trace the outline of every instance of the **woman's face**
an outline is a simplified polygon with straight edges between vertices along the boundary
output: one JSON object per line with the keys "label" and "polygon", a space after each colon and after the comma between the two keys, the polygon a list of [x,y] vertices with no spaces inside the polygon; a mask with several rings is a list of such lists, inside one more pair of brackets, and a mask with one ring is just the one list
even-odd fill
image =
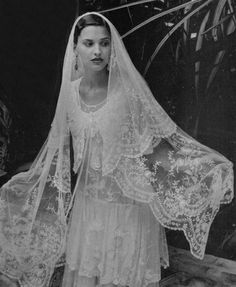
{"label": "woman's face", "polygon": [[101,71],[106,67],[109,62],[111,51],[111,40],[110,35],[105,26],[88,26],[83,28],[78,38],[78,42],[76,48],[76,52],[80,56],[83,66],[85,70],[92,71],[96,72]]}

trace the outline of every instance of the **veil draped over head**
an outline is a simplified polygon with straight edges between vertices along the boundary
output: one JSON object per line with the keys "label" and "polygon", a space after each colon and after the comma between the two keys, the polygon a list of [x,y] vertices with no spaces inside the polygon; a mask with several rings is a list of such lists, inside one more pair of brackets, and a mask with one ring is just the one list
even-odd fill
{"label": "veil draped over head", "polygon": [[73,205],[74,194],[71,189],[70,133],[72,137],[74,159],[73,170],[78,173],[77,182],[80,178],[85,150],[90,148],[86,140],[86,129],[89,125],[91,133],[95,127],[99,129],[103,143],[103,147],[100,159],[103,176],[109,176],[114,179],[126,197],[136,201],[148,204],[156,218],[164,227],[183,231],[189,243],[192,254],[199,258],[203,258],[210,226],[218,210],[221,203],[229,203],[233,196],[233,174],[231,162],[221,155],[199,143],[178,128],[156,101],[147,85],[131,61],[116,29],[105,17],[97,13],[93,13],[103,18],[110,27],[112,45],[109,72],[108,92],[105,105],[94,113],[82,113],[72,95],[77,92],[79,82],[84,73],[80,62],[75,70],[75,56],[73,39],[75,26],[82,15],[74,23],[69,39],[64,60],[61,88],[54,118],[47,140],[29,171],[16,175],[1,188],[0,201],[0,271],[10,277],[17,279],[23,287],[40,287],[47,286],[57,261],[63,254],[65,250],[68,214]]}

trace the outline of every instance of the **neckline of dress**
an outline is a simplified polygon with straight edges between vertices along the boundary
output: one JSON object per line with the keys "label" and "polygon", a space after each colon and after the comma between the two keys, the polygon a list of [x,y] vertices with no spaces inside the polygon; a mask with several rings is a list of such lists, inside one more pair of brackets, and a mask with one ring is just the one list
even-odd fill
{"label": "neckline of dress", "polygon": [[87,113],[94,113],[98,111],[104,107],[108,102],[108,97],[107,97],[99,103],[97,104],[88,104],[81,98],[80,91],[80,86],[82,79],[82,77],[81,77],[78,82],[77,88],[78,90],[78,94],[77,101],[82,111],[86,112]]}

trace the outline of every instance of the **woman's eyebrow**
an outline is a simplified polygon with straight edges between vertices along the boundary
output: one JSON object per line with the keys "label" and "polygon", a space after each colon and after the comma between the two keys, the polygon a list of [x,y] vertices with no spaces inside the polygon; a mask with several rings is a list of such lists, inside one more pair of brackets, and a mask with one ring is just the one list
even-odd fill
{"label": "woman's eyebrow", "polygon": [[[94,39],[87,38],[85,38],[81,40],[85,41],[94,41]],[[110,40],[110,37],[102,37],[104,38],[100,38],[99,40]]]}

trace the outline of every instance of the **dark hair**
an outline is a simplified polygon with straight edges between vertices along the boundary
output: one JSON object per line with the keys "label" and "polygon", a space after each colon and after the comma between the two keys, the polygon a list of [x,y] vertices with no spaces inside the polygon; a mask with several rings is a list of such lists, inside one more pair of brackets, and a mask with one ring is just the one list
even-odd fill
{"label": "dark hair", "polygon": [[74,36],[74,43],[76,46],[78,39],[78,38],[81,32],[85,27],[90,26],[102,26],[106,28],[109,34],[110,34],[110,30],[109,26],[105,20],[101,17],[95,14],[90,14],[81,18],[78,22],[75,27]]}

